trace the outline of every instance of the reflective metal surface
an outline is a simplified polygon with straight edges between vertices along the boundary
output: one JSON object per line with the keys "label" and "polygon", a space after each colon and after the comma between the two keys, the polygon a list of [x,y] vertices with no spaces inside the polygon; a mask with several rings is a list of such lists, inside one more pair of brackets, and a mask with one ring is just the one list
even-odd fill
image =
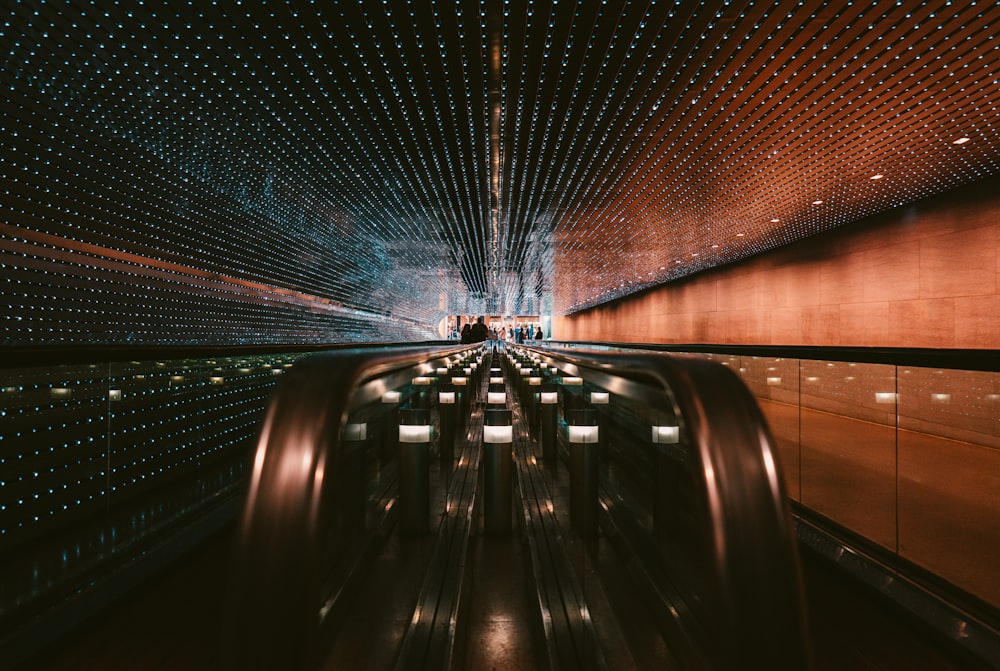
{"label": "reflective metal surface", "polygon": [[258,441],[238,533],[238,560],[234,565],[230,605],[230,630],[227,634],[227,664],[233,668],[309,668],[319,662],[329,646],[326,636],[334,618],[330,615],[345,576],[362,557],[361,535],[374,533],[362,522],[376,500],[384,513],[401,501],[383,501],[376,496],[360,501],[345,500],[345,492],[358,490],[360,457],[351,453],[359,448],[356,412],[373,415],[366,424],[382,424],[386,462],[400,443],[395,438],[396,404],[383,403],[384,393],[433,370],[466,347],[413,347],[331,351],[305,358],[290,369],[272,396]]}
{"label": "reflective metal surface", "polygon": [[115,4],[7,0],[0,7],[2,146],[0,150],[0,254],[4,267],[1,343],[239,343],[398,340],[429,337],[447,314],[562,314],[750,255],[1000,172],[994,93],[999,7],[994,3],[894,1],[867,3],[709,1],[694,3],[570,2],[281,1],[263,5],[154,1]]}

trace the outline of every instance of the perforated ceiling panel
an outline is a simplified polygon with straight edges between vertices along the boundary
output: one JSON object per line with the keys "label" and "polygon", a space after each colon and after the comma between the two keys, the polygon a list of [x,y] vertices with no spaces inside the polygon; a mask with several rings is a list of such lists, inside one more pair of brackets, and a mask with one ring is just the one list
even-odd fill
{"label": "perforated ceiling panel", "polygon": [[85,2],[1,1],[2,177],[3,342],[273,342],[400,339],[432,336],[445,314],[556,314],[569,312],[766,250],[907,202],[1000,173],[997,106],[1000,7],[994,2],[629,2],[402,2]]}

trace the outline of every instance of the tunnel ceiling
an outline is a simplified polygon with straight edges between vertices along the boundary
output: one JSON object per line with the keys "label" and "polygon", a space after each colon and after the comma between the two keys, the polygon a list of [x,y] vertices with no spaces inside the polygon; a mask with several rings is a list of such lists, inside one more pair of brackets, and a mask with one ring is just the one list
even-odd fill
{"label": "tunnel ceiling", "polygon": [[[60,300],[97,313],[118,294],[102,272],[144,287],[166,282],[172,295],[240,297],[263,324],[269,306],[280,304],[285,312],[394,323],[419,331],[454,313],[563,314],[753,254],[1000,172],[997,110],[1000,9],[994,2],[667,2],[354,2],[62,2],[2,0],[2,244],[8,268],[78,276]],[[9,318],[32,300],[6,284]]]}

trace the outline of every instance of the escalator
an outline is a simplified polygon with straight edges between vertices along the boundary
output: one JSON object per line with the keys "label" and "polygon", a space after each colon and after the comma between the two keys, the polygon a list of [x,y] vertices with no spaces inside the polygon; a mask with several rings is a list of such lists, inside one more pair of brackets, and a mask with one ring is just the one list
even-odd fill
{"label": "escalator", "polygon": [[[766,433],[723,371],[634,359],[570,356],[492,349],[443,352],[438,356],[398,351],[391,356],[323,357],[306,365],[282,383],[264,427],[243,518],[164,573],[102,623],[86,626],[62,645],[38,656],[25,668],[170,668],[475,669],[898,668],[970,668],[891,610],[879,609],[876,596],[838,585],[838,577],[806,553],[802,583],[785,500],[766,459]],[[511,411],[509,530],[492,528],[497,512],[484,510],[494,479],[486,464],[483,437],[493,368],[501,370],[506,408]],[[570,426],[594,426],[596,486],[591,508],[580,513],[580,451]],[[427,410],[426,460],[405,460],[398,425],[408,409]],[[402,471],[414,465],[426,478],[426,502],[413,519],[413,490]],[[466,377],[450,421],[436,395]],[[270,517],[270,529],[253,528],[256,505]],[[731,446],[737,456],[713,454],[713,440]],[[557,406],[543,408],[543,395],[556,388]],[[267,455],[276,438],[286,450]],[[269,484],[262,472],[268,464],[276,476]],[[453,434],[453,454],[442,443]]]}
{"label": "escalator", "polygon": [[[660,357],[615,357],[614,372],[598,357],[543,361],[541,354],[494,349],[457,353],[430,362],[401,355],[369,361],[319,355],[299,363],[276,393],[255,460],[239,541],[244,562],[235,567],[236,600],[229,648],[234,668],[331,668],[359,664],[350,651],[379,656],[394,668],[462,668],[467,656],[523,632],[523,611],[533,612],[528,658],[541,668],[592,669],[639,667],[627,642],[667,634],[670,650],[661,664],[727,668],[752,659],[765,665],[804,668],[810,665],[800,582],[787,508],[758,411],[738,382],[721,367]],[[612,391],[617,404],[645,422],[660,433],[627,447],[621,458],[597,457],[600,409],[589,408],[593,384]],[[617,549],[627,549],[634,585],[627,597],[607,594],[604,582],[595,579],[603,560],[597,519],[611,518]],[[430,437],[447,429],[436,385],[452,384],[463,377],[474,384],[464,396],[459,446],[450,463],[437,455],[444,442]],[[399,497],[387,504],[352,485],[362,473],[385,477],[375,453],[398,451]],[[648,631],[621,631],[615,618],[593,617],[630,601],[655,613],[641,619]],[[485,597],[499,581],[486,566],[495,561],[526,573],[503,592],[513,605]],[[511,415],[505,451],[497,458],[489,412],[500,407]],[[588,482],[598,482],[599,458],[608,462],[604,483],[617,491],[611,505]],[[541,386],[556,385],[560,408],[543,408]],[[400,517],[397,539],[378,531],[392,513]],[[387,631],[360,622],[369,610],[380,618]],[[386,415],[386,394],[399,390],[398,407]],[[565,503],[566,477],[555,464],[569,463],[569,507]],[[346,446],[361,441],[364,457],[351,457]],[[403,414],[424,411],[423,427]],[[422,491],[438,481],[435,497]],[[584,451],[590,464],[576,463]]]}

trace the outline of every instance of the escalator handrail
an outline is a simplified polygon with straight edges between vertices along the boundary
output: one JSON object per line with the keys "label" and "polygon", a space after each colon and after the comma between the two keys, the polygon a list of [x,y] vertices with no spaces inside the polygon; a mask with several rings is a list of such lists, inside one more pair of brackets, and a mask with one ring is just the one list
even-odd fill
{"label": "escalator handrail", "polygon": [[338,464],[338,448],[343,424],[352,408],[377,399],[381,393],[401,386],[415,376],[433,372],[436,362],[458,357],[476,346],[465,345],[446,347],[398,347],[316,353],[296,362],[283,377],[269,403],[254,456],[245,503],[238,523],[225,642],[226,664],[233,669],[310,668],[322,653],[322,567],[316,565],[323,551],[324,534],[333,511],[330,504],[331,486]]}
{"label": "escalator handrail", "polygon": [[733,372],[719,363],[688,357],[659,354],[631,354],[525,347],[549,363],[604,388],[612,388],[626,396],[647,398],[651,387],[668,397],[698,460],[696,472],[702,475],[701,487],[712,526],[705,541],[710,549],[714,587],[711,630],[714,634],[712,657],[721,668],[810,668],[812,663],[805,614],[805,603],[792,519],[780,472],[778,454],[763,415],[749,390]]}

